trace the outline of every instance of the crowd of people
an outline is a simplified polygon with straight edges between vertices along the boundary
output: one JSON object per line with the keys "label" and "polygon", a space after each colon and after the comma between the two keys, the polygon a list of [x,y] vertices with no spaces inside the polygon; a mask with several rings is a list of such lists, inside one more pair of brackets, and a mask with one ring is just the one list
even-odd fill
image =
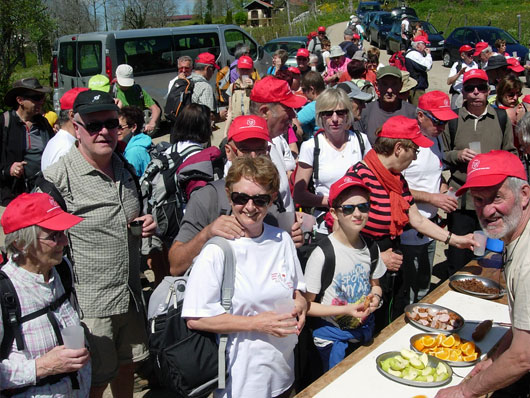
{"label": "crowd of people", "polygon": [[[215,391],[215,397],[289,397],[295,387],[299,388],[338,363],[403,313],[405,306],[422,299],[430,291],[436,245],[450,245],[442,277],[447,278],[473,259],[473,231],[483,229],[491,238],[502,239],[507,247],[505,269],[512,329],[504,337],[495,355],[479,363],[462,384],[439,392],[437,397],[477,397],[496,390],[495,396],[528,397],[530,381],[530,268],[527,244],[530,215],[530,114],[522,97],[520,61],[504,53],[502,41],[494,52],[486,42],[460,47],[461,60],[452,65],[447,81],[449,93],[429,89],[428,73],[433,63],[421,25],[413,37],[408,36],[404,69],[380,63],[378,48],[363,49],[361,34],[348,27],[340,44],[332,46],[323,26],[296,55],[297,68],[286,68],[287,52],[279,49],[263,79],[255,69],[247,44],[236,45],[235,58],[227,74],[227,107],[219,107],[219,95],[210,83],[219,66],[211,53],[179,57],[177,76],[168,84],[168,100],[183,81],[194,83],[190,99],[169,116],[134,79],[134,68],[126,64],[117,66],[115,83],[101,75],[93,76],[87,88],[74,88],[62,95],[57,123],[43,116],[42,106],[50,90],[32,77],[16,81],[3,100],[11,109],[3,114],[0,171],[4,264],[0,271],[0,289],[11,280],[21,313],[13,315],[2,289],[0,389],[14,396],[101,397],[109,384],[115,397],[132,397],[136,367],[149,357],[144,299],[140,279],[142,258],[154,271],[157,284],[166,275],[189,275],[182,312],[189,329],[228,335],[226,388]],[[190,192],[175,237],[162,236],[158,226],[162,221],[149,214],[138,181],[152,160],[152,135],[171,116],[170,151],[189,159],[190,149],[211,147],[212,123],[226,119],[223,143],[224,176]],[[234,252],[236,272],[232,306],[228,314],[221,300],[224,257],[222,249],[206,243],[213,237],[225,238]],[[86,348],[66,348],[60,330],[82,325]],[[161,243],[156,254],[147,249],[156,237]],[[447,217],[447,228],[441,226],[440,215]],[[151,113],[146,123],[143,111]]]}

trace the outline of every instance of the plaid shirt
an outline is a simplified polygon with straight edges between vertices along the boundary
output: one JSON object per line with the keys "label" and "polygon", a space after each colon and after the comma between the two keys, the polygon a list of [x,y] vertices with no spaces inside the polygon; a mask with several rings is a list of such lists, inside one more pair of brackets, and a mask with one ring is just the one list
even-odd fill
{"label": "plaid shirt", "polygon": [[113,155],[112,162],[115,177],[115,181],[89,164],[74,145],[69,152],[44,171],[45,178],[55,184],[65,200],[68,212],[84,218],[84,221],[71,228],[68,234],[74,262],[75,285],[81,310],[82,317],[95,318],[127,313],[129,308],[130,292],[136,297],[141,295],[140,274],[140,239],[131,235],[128,224],[139,215],[139,204],[136,187],[133,178],[117,155]]}
{"label": "plaid shirt", "polygon": [[195,103],[208,106],[213,113],[217,113],[217,109],[213,89],[207,79],[201,75],[196,73],[192,73],[189,78],[194,84],[194,88],[192,94],[192,103]]}
{"label": "plaid shirt", "polygon": [[[46,314],[22,324],[22,333],[25,347],[23,351],[18,351],[14,340],[12,350],[7,359],[0,362],[0,390],[10,389],[34,385],[36,381],[36,370],[35,359],[44,355],[58,344],[56,336]],[[48,283],[44,282],[44,277],[39,274],[32,273],[18,266],[11,260],[1,268],[10,278],[17,292],[20,303],[22,316],[32,313],[51,304],[65,292],[58,273],[53,269]],[[90,388],[91,376],[90,363],[87,363],[78,373],[78,379],[80,383],[80,390],[72,390],[70,378],[66,377],[54,384],[31,388],[18,396],[45,397],[87,397]],[[81,324],[79,318],[70,301],[68,299],[53,313],[61,328],[68,326]],[[4,326],[0,315],[0,340],[4,335]]]}

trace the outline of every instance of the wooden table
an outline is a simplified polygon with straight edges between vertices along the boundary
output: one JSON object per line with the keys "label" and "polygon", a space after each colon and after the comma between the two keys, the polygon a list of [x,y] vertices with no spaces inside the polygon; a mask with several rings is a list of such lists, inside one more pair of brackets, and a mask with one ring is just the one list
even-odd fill
{"label": "wooden table", "polygon": [[[370,345],[364,346],[359,348],[305,389],[295,396],[300,398],[313,397],[356,364],[367,355],[373,351],[404,326],[406,322],[403,314],[388,326],[374,339]],[[491,268],[485,268],[479,265],[474,259],[458,273],[478,275],[486,277],[498,281],[501,274],[499,269]],[[452,290],[449,286],[449,281],[446,280],[421,301],[425,303],[433,303],[441,297],[448,291]],[[508,304],[506,295],[499,299],[491,300],[502,304]],[[504,277],[500,277],[501,286],[505,287]]]}

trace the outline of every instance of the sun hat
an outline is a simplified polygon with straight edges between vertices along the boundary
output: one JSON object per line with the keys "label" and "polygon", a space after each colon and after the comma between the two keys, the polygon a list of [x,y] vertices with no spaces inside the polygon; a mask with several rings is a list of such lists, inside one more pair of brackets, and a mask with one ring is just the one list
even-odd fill
{"label": "sun hat", "polygon": [[407,71],[401,71],[402,76],[401,81],[402,79],[402,87],[400,91],[400,93],[404,93],[412,89],[417,86],[418,83],[414,78],[410,77],[410,73]]}
{"label": "sun hat", "polygon": [[499,54],[500,55],[494,55],[489,58],[486,67],[483,69],[487,71],[497,69],[508,66],[507,60],[504,56]]}
{"label": "sun hat", "polygon": [[250,95],[250,100],[259,103],[279,103],[292,108],[299,108],[307,103],[307,99],[303,97],[294,94],[291,90],[288,83],[284,80],[278,79],[272,76],[266,76],[266,77],[256,82],[255,83]]}
{"label": "sun hat", "polygon": [[45,193],[22,193],[9,203],[4,212],[1,218],[1,222],[5,235],[33,225],[56,231],[62,231],[70,228],[82,221],[82,218],[63,211],[56,201],[49,195]]}
{"label": "sun hat", "polygon": [[119,109],[111,95],[107,93],[99,91],[93,90],[88,90],[79,93],[76,98],[74,102],[73,109],[75,113],[83,114],[87,114],[96,112],[109,110],[112,111],[118,111]]}
{"label": "sun hat", "polygon": [[515,155],[509,152],[502,150],[493,150],[487,153],[475,156],[468,164],[466,182],[461,188],[457,190],[456,195],[460,197],[468,188],[490,187],[500,184],[508,177],[515,177],[527,181],[527,175],[524,167],[520,159]]}
{"label": "sun hat", "polygon": [[236,142],[254,138],[267,141],[271,141],[266,120],[261,117],[253,115],[243,115],[236,118],[231,122],[227,137],[228,141],[232,140]]}
{"label": "sun hat", "polygon": [[121,86],[125,87],[129,87],[133,86],[135,82],[134,79],[133,67],[127,64],[120,64],[116,69],[116,75],[117,83]]}
{"label": "sun hat", "polygon": [[339,83],[336,87],[345,91],[350,99],[355,99],[363,101],[371,101],[373,98],[372,94],[361,91],[361,90],[357,85],[350,81],[349,81]]}
{"label": "sun hat", "polygon": [[336,46],[332,46],[330,50],[330,58],[339,57],[345,55],[345,53],[341,47],[337,45]]}
{"label": "sun hat", "polygon": [[37,78],[33,77],[29,77],[15,81],[11,89],[7,91],[4,97],[4,103],[12,108],[16,106],[16,96],[22,96],[26,93],[31,92],[31,93],[46,94],[51,93],[52,89],[49,87],[41,85]]}
{"label": "sun hat", "polygon": [[429,112],[437,118],[443,121],[446,121],[457,118],[458,116],[451,108],[449,96],[445,93],[441,91],[435,90],[426,93],[419,97],[418,104],[418,108]]}
{"label": "sun hat", "polygon": [[328,198],[328,203],[330,207],[333,207],[333,203],[338,196],[345,190],[351,187],[359,187],[365,190],[370,194],[370,189],[366,186],[362,180],[356,177],[350,176],[343,176],[338,180],[331,185]]}
{"label": "sun hat", "polygon": [[68,110],[73,109],[75,100],[80,92],[87,91],[90,89],[83,87],[77,87],[69,90],[63,94],[59,101],[60,103],[60,109],[63,110]]}
{"label": "sun hat", "polygon": [[416,119],[411,119],[401,115],[389,117],[383,125],[381,130],[378,135],[378,137],[383,137],[395,139],[408,139],[420,147],[430,147],[433,145],[433,141],[425,137],[420,131],[420,129]]}

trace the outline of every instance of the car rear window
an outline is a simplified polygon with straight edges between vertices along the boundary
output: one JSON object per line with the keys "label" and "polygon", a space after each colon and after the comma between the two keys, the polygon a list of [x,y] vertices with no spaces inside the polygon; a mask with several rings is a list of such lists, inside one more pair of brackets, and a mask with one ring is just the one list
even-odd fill
{"label": "car rear window", "polygon": [[64,42],[60,43],[59,52],[59,73],[70,76],[76,76],[75,66],[76,64],[76,42]]}
{"label": "car rear window", "polygon": [[99,40],[94,42],[78,42],[78,57],[79,55],[78,63],[78,67],[80,76],[92,76],[101,73],[102,69],[102,44]]}
{"label": "car rear window", "polygon": [[516,40],[512,37],[506,32],[502,30],[492,29],[485,29],[481,30],[478,30],[478,34],[481,40],[491,43],[494,43],[496,40],[501,39],[505,40],[507,44],[517,44]]}

